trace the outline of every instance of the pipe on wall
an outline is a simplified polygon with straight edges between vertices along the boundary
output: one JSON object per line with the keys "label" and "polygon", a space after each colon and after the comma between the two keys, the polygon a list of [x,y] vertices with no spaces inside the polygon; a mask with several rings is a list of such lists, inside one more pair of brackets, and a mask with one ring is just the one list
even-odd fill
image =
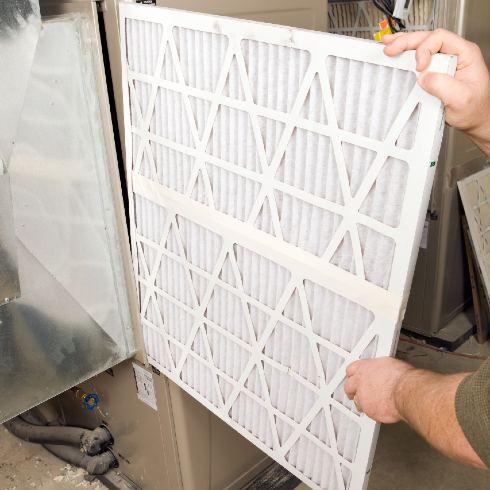
{"label": "pipe on wall", "polygon": [[[42,443],[47,450],[64,461],[75,466],[83,468],[90,475],[104,475],[110,468],[117,467],[118,463],[112,451],[107,450],[100,454],[92,456],[78,448],[71,445],[65,445],[69,442],[76,440],[76,434],[80,434],[83,432],[88,436],[93,435],[99,428],[91,431],[73,427],[46,426],[39,417],[32,409],[4,423],[4,425],[10,432],[26,441]],[[110,437],[109,442],[113,441],[109,430],[103,427]],[[38,441],[34,441],[33,434],[37,437]],[[92,448],[97,447],[97,444],[91,446]],[[99,430],[96,434],[103,433]],[[54,441],[64,441],[57,443]],[[66,429],[63,431],[58,429]]]}
{"label": "pipe on wall", "polygon": [[97,428],[93,431],[75,427],[54,427],[33,425],[24,421],[19,417],[15,417],[4,424],[8,430],[18,437],[28,442],[56,445],[71,446],[81,449],[89,456],[97,455],[112,442],[112,437],[108,429],[102,426]]}

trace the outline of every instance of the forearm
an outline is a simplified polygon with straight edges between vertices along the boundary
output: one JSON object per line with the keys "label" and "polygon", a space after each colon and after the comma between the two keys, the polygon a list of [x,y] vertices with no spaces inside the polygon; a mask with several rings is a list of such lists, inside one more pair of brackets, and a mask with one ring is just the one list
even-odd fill
{"label": "forearm", "polygon": [[395,393],[395,403],[401,417],[432,445],[447,456],[461,463],[480,468],[486,468],[466,439],[458,422],[455,409],[455,397],[458,386],[469,373],[462,373],[451,375],[445,375],[417,369],[410,369],[398,381]]}
{"label": "forearm", "polygon": [[[490,123],[487,129],[485,130],[474,133],[472,132],[468,132],[466,133],[473,143],[474,143],[490,158]],[[489,117],[490,119],[490,114]]]}

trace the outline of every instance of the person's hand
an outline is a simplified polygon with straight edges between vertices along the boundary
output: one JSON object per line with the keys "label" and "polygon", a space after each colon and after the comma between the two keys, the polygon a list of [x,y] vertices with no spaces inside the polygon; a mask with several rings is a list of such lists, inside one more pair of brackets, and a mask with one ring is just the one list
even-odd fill
{"label": "person's hand", "polygon": [[393,423],[403,419],[400,408],[397,403],[397,392],[399,385],[405,374],[415,368],[408,364],[390,357],[384,357],[376,359],[356,361],[347,366],[346,371],[348,379],[343,387],[350,401],[354,399],[360,409],[369,417],[374,420],[385,423]]}
{"label": "person's hand", "polygon": [[419,85],[429,93],[439,98],[446,105],[446,120],[449,125],[467,133],[474,142],[488,154],[490,139],[490,76],[479,47],[455,34],[442,29],[438,29],[432,32],[428,31],[387,35],[383,36],[384,52],[387,56],[395,56],[406,50],[416,50],[417,70],[421,72],[428,68],[431,55],[439,52],[458,56],[457,70],[454,78],[446,74],[427,72],[422,73],[418,78]]}

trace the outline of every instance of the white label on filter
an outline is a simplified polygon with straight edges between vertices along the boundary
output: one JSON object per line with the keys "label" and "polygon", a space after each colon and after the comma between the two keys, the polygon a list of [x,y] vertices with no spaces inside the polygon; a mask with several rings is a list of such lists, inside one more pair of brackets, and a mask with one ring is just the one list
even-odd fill
{"label": "white label on filter", "polygon": [[133,370],[136,383],[137,394],[139,399],[157,411],[156,397],[151,373],[134,363],[133,364]]}
{"label": "white label on filter", "polygon": [[428,234],[429,222],[425,220],[424,225],[421,240],[420,244],[420,248],[427,249],[428,241]]}

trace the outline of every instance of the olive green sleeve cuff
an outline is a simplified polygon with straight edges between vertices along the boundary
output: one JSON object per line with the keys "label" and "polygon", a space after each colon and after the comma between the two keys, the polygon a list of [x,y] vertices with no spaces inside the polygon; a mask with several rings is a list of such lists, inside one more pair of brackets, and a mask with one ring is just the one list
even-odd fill
{"label": "olive green sleeve cuff", "polygon": [[464,378],[457,390],[455,400],[455,409],[458,422],[465,436],[469,443],[485,465],[490,469],[490,359],[487,359],[480,367],[478,371]]}

